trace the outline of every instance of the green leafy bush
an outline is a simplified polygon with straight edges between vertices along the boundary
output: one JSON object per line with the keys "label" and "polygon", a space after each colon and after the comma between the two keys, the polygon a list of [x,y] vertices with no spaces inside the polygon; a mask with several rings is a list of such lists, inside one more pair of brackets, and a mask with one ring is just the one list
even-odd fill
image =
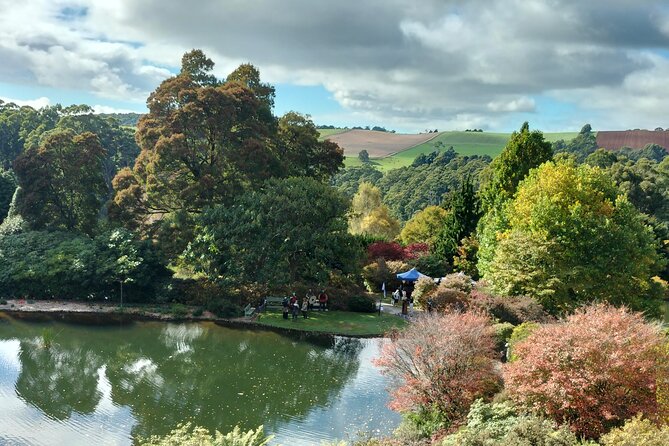
{"label": "green leafy bush", "polygon": [[185,317],[189,313],[189,309],[185,305],[177,303],[173,304],[172,304],[170,308],[170,312],[174,317],[181,318]]}
{"label": "green leafy bush", "polygon": [[218,317],[224,318],[239,317],[242,313],[240,307],[234,303],[227,299],[221,298],[216,299],[208,303],[207,310],[214,314]]}
{"label": "green leafy bush", "polygon": [[418,307],[423,308],[427,308],[427,300],[432,293],[437,289],[437,285],[434,280],[428,277],[420,277],[416,282],[414,288],[413,297]]}
{"label": "green leafy bush", "polygon": [[179,426],[168,434],[164,436],[153,436],[148,439],[138,441],[140,446],[245,446],[266,446],[272,438],[265,436],[263,427],[261,425],[258,429],[242,432],[237,425],[231,432],[225,434],[215,431],[213,435],[206,429],[198,426],[194,427],[189,423]]}
{"label": "green leafy bush", "polygon": [[472,406],[467,417],[467,424],[457,432],[448,436],[442,441],[441,446],[574,446],[583,444],[565,427],[556,428],[553,422],[548,420],[529,415],[519,414],[511,403],[507,402],[499,403],[485,403],[481,400],[477,400]]}
{"label": "green leafy bush", "polygon": [[377,311],[377,305],[375,301],[371,298],[364,296],[353,296],[349,299],[348,306],[349,311],[357,312],[370,313]]}

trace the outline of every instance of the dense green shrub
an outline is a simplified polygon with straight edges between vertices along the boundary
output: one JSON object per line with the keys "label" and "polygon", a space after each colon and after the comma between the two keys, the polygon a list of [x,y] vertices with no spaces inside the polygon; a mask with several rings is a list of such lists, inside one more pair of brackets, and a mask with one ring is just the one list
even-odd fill
{"label": "dense green shrub", "polygon": [[213,300],[207,304],[207,310],[209,311],[218,317],[225,318],[239,317],[242,313],[241,309],[238,305],[231,301],[227,299],[222,298],[218,298]]}
{"label": "dense green shrub", "polygon": [[565,427],[556,428],[553,422],[533,416],[519,414],[510,402],[488,404],[479,399],[473,404],[467,417],[467,424],[456,433],[448,436],[442,441],[441,446],[572,446],[583,444]]}
{"label": "dense green shrub", "polygon": [[157,285],[169,274],[155,254],[149,242],[135,241],[130,233],[124,230],[114,230],[93,238],[68,232],[31,231],[0,236],[0,289],[5,297],[60,298],[118,298],[121,282],[125,299],[148,300],[154,297]]}
{"label": "dense green shrub", "polygon": [[377,304],[372,298],[364,296],[353,296],[349,299],[348,306],[348,310],[356,312],[371,313],[377,311]]}

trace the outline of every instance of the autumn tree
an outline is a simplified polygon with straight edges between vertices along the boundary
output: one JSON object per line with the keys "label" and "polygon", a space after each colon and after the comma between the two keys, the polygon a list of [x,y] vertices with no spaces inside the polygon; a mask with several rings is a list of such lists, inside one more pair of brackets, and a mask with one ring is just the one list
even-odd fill
{"label": "autumn tree", "polygon": [[231,204],[235,197],[250,188],[258,187],[268,178],[295,175],[325,176],[337,170],[341,162],[341,153],[335,146],[318,143],[310,120],[294,113],[279,123],[271,112],[274,95],[274,88],[260,81],[259,74],[253,65],[243,64],[222,83],[212,77],[213,62],[197,49],[184,55],[181,73],[164,81],[148,98],[149,113],[139,120],[136,138],[141,150],[133,169],[120,170],[113,182],[116,193],[109,208],[110,218],[157,235],[159,240],[173,239],[184,242],[170,250],[175,255],[187,244],[194,219],[204,208],[221,204]]}
{"label": "autumn tree", "polygon": [[445,209],[439,206],[429,206],[414,215],[405,225],[401,232],[400,236],[404,244],[419,243],[426,243],[433,246],[445,224],[449,214]]}
{"label": "autumn tree", "polygon": [[658,410],[655,396],[657,375],[668,367],[667,358],[661,347],[666,342],[659,326],[645,321],[642,314],[604,305],[597,305],[577,311],[562,322],[543,326],[535,330],[524,340],[514,346],[515,361],[506,365],[504,371],[505,387],[512,399],[521,406],[540,413],[557,421],[568,423],[573,431],[582,436],[596,438],[614,427],[621,426],[626,420],[640,413],[653,418]]}
{"label": "autumn tree", "polygon": [[531,169],[535,168],[552,158],[552,151],[550,143],[546,142],[541,131],[530,131],[528,123],[524,122],[519,132],[513,132],[510,139],[500,155],[495,159],[481,175],[482,179],[480,191],[482,216],[478,225],[477,230],[480,246],[478,254],[478,270],[485,275],[494,256],[497,245],[497,234],[506,229],[508,225],[504,209],[513,197],[520,182],[527,176]]}
{"label": "autumn tree", "polygon": [[384,345],[380,357],[375,363],[387,374],[399,380],[399,385],[392,393],[391,408],[402,412],[426,410],[431,411],[435,410],[441,415],[445,427],[464,418],[475,399],[491,395],[498,388],[499,378],[496,370],[493,334],[488,317],[478,313],[447,312],[436,316],[419,318]]}
{"label": "autumn tree", "polygon": [[364,234],[392,239],[399,233],[399,222],[391,216],[387,207],[383,204],[380,190],[376,187],[369,183],[362,183],[353,199],[349,226],[352,234]]}
{"label": "autumn tree", "polygon": [[484,276],[498,293],[505,295],[529,295],[535,297],[550,311],[555,312],[576,307],[584,302],[603,300],[616,304],[626,304],[635,309],[657,313],[658,309],[654,285],[650,278],[658,272],[661,266],[653,233],[645,224],[641,215],[618,191],[611,179],[600,170],[586,165],[577,166],[568,161],[547,163],[532,172],[519,188],[516,197],[505,209],[505,218],[508,222],[508,229],[498,232],[498,244],[493,261]]}
{"label": "autumn tree", "polygon": [[100,210],[104,202],[106,189],[101,169],[101,164],[105,154],[96,135],[90,133],[76,134],[70,130],[56,130],[46,134],[38,148],[30,149],[20,155],[15,162],[15,171],[21,191],[18,201],[18,213],[35,229],[59,229],[75,230],[90,234],[95,227]]}

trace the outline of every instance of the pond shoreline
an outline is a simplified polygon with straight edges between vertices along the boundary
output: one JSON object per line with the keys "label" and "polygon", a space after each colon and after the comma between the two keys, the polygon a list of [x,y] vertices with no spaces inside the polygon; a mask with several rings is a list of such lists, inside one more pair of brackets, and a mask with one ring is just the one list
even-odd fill
{"label": "pond shoreline", "polygon": [[[169,313],[170,305],[150,305],[142,306],[132,305],[121,308],[118,305],[77,301],[47,300],[38,300],[8,299],[6,304],[0,304],[0,315],[6,315],[16,319],[37,322],[46,322],[54,320],[73,323],[96,325],[111,325],[138,321],[181,322],[211,322],[223,327],[238,329],[270,331],[295,338],[304,339],[329,338],[336,336],[342,336],[354,338],[375,338],[384,337],[383,333],[373,334],[354,334],[312,330],[305,330],[298,328],[278,327],[260,323],[250,318],[220,318],[209,312],[204,312],[201,316],[185,315],[176,315]],[[150,311],[158,308],[164,311]]]}

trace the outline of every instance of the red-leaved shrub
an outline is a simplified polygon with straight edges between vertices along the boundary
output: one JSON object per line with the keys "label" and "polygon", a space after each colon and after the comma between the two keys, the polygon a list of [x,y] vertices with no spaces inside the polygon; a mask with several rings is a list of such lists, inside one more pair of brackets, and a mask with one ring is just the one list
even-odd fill
{"label": "red-leaved shrub", "polygon": [[408,260],[418,259],[419,258],[429,254],[429,245],[426,243],[413,243],[404,247],[404,252],[403,259]]}
{"label": "red-leaved shrub", "polygon": [[505,388],[517,404],[542,413],[561,423],[566,422],[576,434],[590,438],[596,438],[614,427],[622,425],[624,421],[640,413],[654,418],[658,410],[656,399],[656,381],[662,369],[667,367],[666,354],[662,351],[663,338],[659,326],[646,322],[641,314],[605,305],[596,305],[578,311],[561,322],[540,327],[523,341],[514,346],[514,356],[518,359],[504,367]]}
{"label": "red-leaved shrub", "polygon": [[404,249],[398,242],[388,242],[381,241],[370,244],[367,248],[368,260],[375,260],[381,258],[385,260],[404,260]]}
{"label": "red-leaved shrub", "polygon": [[399,411],[414,411],[422,408],[431,410],[436,408],[448,423],[464,419],[471,404],[478,398],[492,395],[499,387],[499,377],[495,367],[494,334],[488,317],[481,312],[448,312],[438,315],[421,317],[385,344],[380,357],[375,362],[384,372],[400,380],[402,384],[392,392],[391,409]]}

